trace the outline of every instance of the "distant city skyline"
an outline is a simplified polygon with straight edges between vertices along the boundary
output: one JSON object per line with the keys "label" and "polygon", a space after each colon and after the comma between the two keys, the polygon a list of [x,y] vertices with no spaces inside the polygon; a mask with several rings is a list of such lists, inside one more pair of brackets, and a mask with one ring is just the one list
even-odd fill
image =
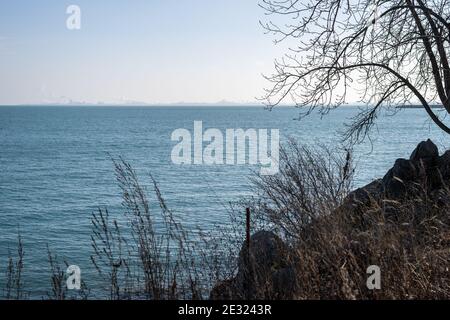
{"label": "distant city skyline", "polygon": [[[53,101],[33,103],[20,103],[4,104],[0,104],[0,106],[69,106],[204,106],[261,106],[266,104],[262,101],[257,100],[253,101],[228,101],[228,100],[205,102],[186,101],[153,103],[149,102],[141,101],[124,100],[118,101],[100,101],[94,102],[84,101],[64,100],[64,99],[58,102]],[[283,103],[279,106],[286,106],[290,104]]]}
{"label": "distant city skyline", "polygon": [[[258,103],[256,98],[263,95],[263,88],[267,86],[262,74],[271,74],[274,59],[281,56],[286,48],[274,45],[272,37],[265,34],[258,21],[264,18],[264,11],[258,7],[258,1],[224,0],[147,1],[137,0],[132,2],[115,0],[32,1],[19,0],[11,2],[2,1],[0,5],[0,105],[36,104],[120,104],[123,100],[143,104],[216,103],[220,100],[243,104]],[[71,4],[81,7],[81,30],[69,30],[65,24],[70,15],[65,11]]]}
{"label": "distant city skyline", "polygon": [[[260,23],[272,19],[258,4],[260,0],[164,0],[135,0],[131,3],[124,0],[79,0],[63,1],[41,0],[37,1],[18,0],[0,3],[0,105],[80,105],[136,105],[219,104],[224,101],[230,104],[262,104],[258,99],[264,95],[264,89],[271,86],[262,76],[274,74],[274,60],[282,58],[296,42],[274,44],[274,35],[266,34]],[[358,103],[360,94],[354,88],[347,88],[348,103]],[[71,12],[73,5],[81,10],[79,29],[77,21],[73,21]],[[289,98],[283,104],[293,103]]]}

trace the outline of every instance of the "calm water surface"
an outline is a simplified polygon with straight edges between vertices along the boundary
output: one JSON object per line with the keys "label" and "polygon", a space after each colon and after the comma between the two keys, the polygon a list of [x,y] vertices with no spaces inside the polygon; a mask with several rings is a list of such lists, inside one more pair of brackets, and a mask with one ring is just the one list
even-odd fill
{"label": "calm water surface", "polygon": [[[255,107],[159,107],[0,107],[0,265],[1,271],[0,286],[4,286],[4,272],[7,262],[8,250],[15,250],[18,229],[22,233],[25,246],[25,284],[32,297],[38,297],[48,291],[48,265],[45,246],[49,245],[52,250],[71,264],[80,265],[87,283],[93,271],[88,258],[92,252],[90,245],[90,215],[100,206],[107,206],[114,216],[120,217],[120,193],[115,181],[112,163],[108,155],[122,156],[134,166],[144,184],[151,190],[149,172],[156,178],[169,205],[179,216],[185,226],[198,225],[207,230],[214,224],[226,223],[226,204],[250,193],[248,178],[251,168],[247,166],[179,166],[171,164],[170,153],[175,143],[170,140],[171,132],[179,127],[193,130],[193,120],[202,120],[204,128],[278,128],[283,141],[290,136],[304,143],[322,143],[333,146],[339,143],[338,129],[358,110],[353,107],[337,110],[321,119],[317,114],[298,122],[294,119],[299,112],[291,108],[279,108],[271,112]],[[358,146],[355,154],[358,167],[356,184],[360,186],[374,178],[382,176],[397,157],[407,157],[419,141],[431,137],[442,150],[450,146],[450,139],[428,122],[424,110],[409,108],[392,117],[381,117],[373,134],[377,139]]]}

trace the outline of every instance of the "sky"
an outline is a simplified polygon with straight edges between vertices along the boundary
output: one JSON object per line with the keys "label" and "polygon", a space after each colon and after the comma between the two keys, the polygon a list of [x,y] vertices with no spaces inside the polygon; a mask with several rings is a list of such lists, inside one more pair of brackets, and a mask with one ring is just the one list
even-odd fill
{"label": "sky", "polygon": [[[141,103],[160,104],[186,102],[207,103],[226,101],[242,103],[253,102],[262,95],[267,83],[261,75],[272,73],[274,59],[280,57],[285,50],[282,45],[275,45],[271,36],[264,33],[258,21],[267,19],[257,0],[65,0],[0,0],[0,104],[97,103]],[[65,24],[69,16],[65,11],[69,5],[78,5],[81,10],[81,30],[69,30]]]}

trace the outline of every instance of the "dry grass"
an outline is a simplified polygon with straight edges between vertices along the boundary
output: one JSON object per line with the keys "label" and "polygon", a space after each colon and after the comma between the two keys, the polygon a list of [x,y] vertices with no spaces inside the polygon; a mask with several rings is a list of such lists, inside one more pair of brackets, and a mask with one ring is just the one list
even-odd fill
{"label": "dry grass", "polygon": [[[199,274],[195,259],[196,255],[194,246],[187,231],[176,221],[172,212],[167,206],[155,181],[151,176],[158,205],[160,210],[155,213],[151,211],[147,193],[139,182],[137,175],[129,163],[121,159],[113,160],[117,180],[122,193],[124,213],[129,226],[127,235],[122,235],[121,227],[116,220],[110,220],[109,211],[99,209],[98,213],[93,214],[92,221],[93,230],[92,243],[94,254],[91,259],[97,270],[109,287],[109,299],[199,299],[202,295]],[[159,224],[156,228],[156,218]]]}
{"label": "dry grass", "polygon": [[11,253],[9,253],[7,269],[5,274],[6,284],[4,290],[4,298],[8,300],[16,300],[25,298],[25,294],[23,288],[23,281],[22,276],[24,264],[23,262],[25,254],[24,249],[22,238],[19,232],[17,246],[17,254],[15,258]]}
{"label": "dry grass", "polygon": [[[349,157],[343,154],[311,150],[293,143],[284,153],[281,175],[277,177],[256,177],[255,182],[260,197],[255,201],[258,218],[266,228],[271,228],[289,244],[291,263],[296,269],[295,280],[298,284],[291,298],[302,299],[450,299],[450,294],[450,193],[447,187],[432,192],[426,188],[426,182],[419,181],[411,185],[405,198],[397,200],[367,196],[365,201],[345,199],[351,186],[351,175],[339,174],[347,171]],[[381,290],[368,290],[366,284],[367,276],[366,271],[369,265],[378,265],[381,270]],[[276,296],[264,295],[269,299]]]}
{"label": "dry grass", "polygon": [[[450,200],[450,191],[446,188],[430,192],[420,181],[412,186],[405,198],[400,201],[367,195],[364,199],[349,200],[348,196],[352,186],[353,169],[350,151],[337,152],[323,147],[313,149],[292,142],[281,151],[280,173],[276,176],[254,176],[255,196],[232,206],[229,228],[219,226],[211,231],[185,230],[164,200],[155,180],[151,177],[158,209],[152,211],[147,195],[131,165],[122,159],[113,160],[116,176],[122,195],[124,212],[121,219],[113,218],[108,209],[100,209],[92,215],[92,262],[102,280],[104,291],[101,299],[205,299],[216,284],[215,292],[224,298],[249,299],[450,299]],[[6,274],[7,281],[3,296],[7,299],[26,299],[22,278],[24,250],[22,240],[19,236],[17,257],[10,256]],[[249,251],[242,245],[245,235],[244,206],[252,209],[252,231],[271,230],[278,255],[269,257],[252,243]],[[51,272],[51,290],[46,299],[85,299],[90,296],[85,282],[80,293],[69,295],[64,285],[64,265],[48,250],[48,256]],[[366,268],[375,264],[381,268],[381,290],[368,290]]]}

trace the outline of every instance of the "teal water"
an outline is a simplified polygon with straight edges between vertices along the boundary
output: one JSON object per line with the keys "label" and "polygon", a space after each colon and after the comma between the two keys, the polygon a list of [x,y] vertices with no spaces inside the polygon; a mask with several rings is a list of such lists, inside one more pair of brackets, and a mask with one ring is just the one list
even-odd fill
{"label": "teal water", "polygon": [[[300,121],[293,120],[299,112],[292,108],[278,108],[271,112],[255,107],[10,107],[0,107],[0,286],[4,286],[4,273],[7,263],[8,250],[14,250],[19,229],[25,245],[25,287],[31,297],[41,297],[48,289],[48,265],[45,245],[49,245],[52,250],[71,264],[79,265],[88,284],[93,270],[88,258],[92,252],[90,245],[90,214],[100,206],[107,206],[113,215],[120,216],[120,194],[115,182],[113,167],[109,155],[122,156],[134,166],[144,184],[151,190],[149,172],[155,177],[167,202],[187,227],[197,225],[206,230],[214,224],[226,223],[226,204],[252,193],[247,178],[252,168],[248,166],[207,166],[203,165],[181,166],[172,164],[170,157],[172,147],[177,144],[170,139],[171,132],[179,127],[193,130],[193,120],[202,120],[204,128],[267,128],[279,129],[283,141],[290,136],[304,143],[323,143],[331,146],[339,143],[340,136],[336,133],[357,110],[353,107],[337,110],[321,119],[317,114]],[[372,135],[374,139],[356,147],[357,178],[356,185],[360,186],[384,174],[398,157],[407,157],[421,139],[432,138],[442,151],[450,146],[450,139],[427,120],[426,113],[420,109],[407,109],[392,117],[381,116]]]}

